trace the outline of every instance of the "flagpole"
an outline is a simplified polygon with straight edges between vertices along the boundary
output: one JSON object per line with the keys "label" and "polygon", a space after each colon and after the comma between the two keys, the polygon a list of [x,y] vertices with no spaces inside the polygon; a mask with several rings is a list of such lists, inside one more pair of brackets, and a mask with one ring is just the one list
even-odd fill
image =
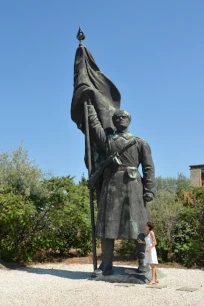
{"label": "flagpole", "polygon": [[[95,271],[97,268],[97,264],[96,245],[95,229],[94,210],[94,195],[93,188],[90,188],[89,190],[90,202],[90,210],[91,218],[92,238],[92,249],[93,263],[93,267]],[[86,100],[84,103],[84,107],[85,125],[85,134],[86,148],[88,163],[88,176],[90,177],[92,171],[91,154],[90,131],[89,133],[89,129],[88,112],[88,106]]]}
{"label": "flagpole", "polygon": [[[90,206],[91,221],[92,239],[92,247],[93,267],[95,271],[97,268],[97,264],[96,245],[95,229],[94,210],[94,192],[93,188],[89,188]],[[89,132],[88,110],[88,105],[86,100],[84,103],[84,109],[85,129],[85,135],[86,147],[86,151],[88,162],[88,175],[90,178],[92,170],[91,153],[90,130]],[[83,46],[83,40],[84,40],[86,36],[85,34],[79,26],[79,29],[76,36],[79,41],[79,46]]]}

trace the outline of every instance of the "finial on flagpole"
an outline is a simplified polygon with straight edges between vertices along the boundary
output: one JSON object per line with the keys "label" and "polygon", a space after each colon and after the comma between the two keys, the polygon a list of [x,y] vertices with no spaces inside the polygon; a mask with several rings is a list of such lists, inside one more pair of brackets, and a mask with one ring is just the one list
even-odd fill
{"label": "finial on flagpole", "polygon": [[86,36],[82,29],[81,30],[80,26],[76,36],[79,41],[79,46],[83,46],[83,42],[82,41],[84,40]]}

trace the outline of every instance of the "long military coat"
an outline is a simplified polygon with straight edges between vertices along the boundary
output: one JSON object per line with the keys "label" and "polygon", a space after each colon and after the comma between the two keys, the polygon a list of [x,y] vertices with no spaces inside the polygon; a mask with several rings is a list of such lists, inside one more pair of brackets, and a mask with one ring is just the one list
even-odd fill
{"label": "long military coat", "polygon": [[[146,204],[143,199],[143,195],[146,191],[154,194],[155,187],[154,174],[154,166],[149,145],[143,139],[136,137],[129,132],[119,134],[117,131],[111,135],[107,136],[100,123],[95,112],[94,111],[89,114],[89,121],[91,134],[95,142],[100,149],[106,156],[120,150],[122,148],[132,139],[136,139],[136,144],[129,148],[120,158],[121,164],[119,165],[117,161],[112,163],[109,167],[104,170],[102,188],[98,205],[98,212],[96,228],[96,235],[98,238],[121,239],[137,239],[138,235],[145,232],[145,226],[148,219],[148,214]],[[142,166],[143,178],[139,175],[138,168],[141,163]]]}

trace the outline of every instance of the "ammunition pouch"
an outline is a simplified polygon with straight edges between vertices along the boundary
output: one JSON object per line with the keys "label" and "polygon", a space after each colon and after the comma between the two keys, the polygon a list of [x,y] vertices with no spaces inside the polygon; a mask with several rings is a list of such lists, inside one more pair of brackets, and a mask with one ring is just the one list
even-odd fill
{"label": "ammunition pouch", "polygon": [[107,179],[111,177],[111,175],[115,173],[120,171],[121,172],[125,172],[125,173],[128,177],[129,179],[134,180],[138,177],[138,171],[136,167],[122,166],[120,166],[115,169],[107,168],[104,169],[103,175],[103,179]]}

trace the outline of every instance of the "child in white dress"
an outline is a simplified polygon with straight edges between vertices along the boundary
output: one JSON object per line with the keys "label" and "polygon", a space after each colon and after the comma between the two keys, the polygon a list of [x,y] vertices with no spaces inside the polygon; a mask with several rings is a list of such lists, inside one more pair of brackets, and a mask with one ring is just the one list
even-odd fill
{"label": "child in white dress", "polygon": [[155,246],[157,244],[155,235],[153,231],[154,225],[152,222],[147,222],[146,227],[146,233],[145,242],[141,240],[138,240],[139,243],[144,243],[146,244],[145,257],[144,263],[150,265],[152,269],[152,278],[150,282],[147,284],[154,284],[158,283],[158,276],[156,266],[156,264],[158,264],[157,254]]}

